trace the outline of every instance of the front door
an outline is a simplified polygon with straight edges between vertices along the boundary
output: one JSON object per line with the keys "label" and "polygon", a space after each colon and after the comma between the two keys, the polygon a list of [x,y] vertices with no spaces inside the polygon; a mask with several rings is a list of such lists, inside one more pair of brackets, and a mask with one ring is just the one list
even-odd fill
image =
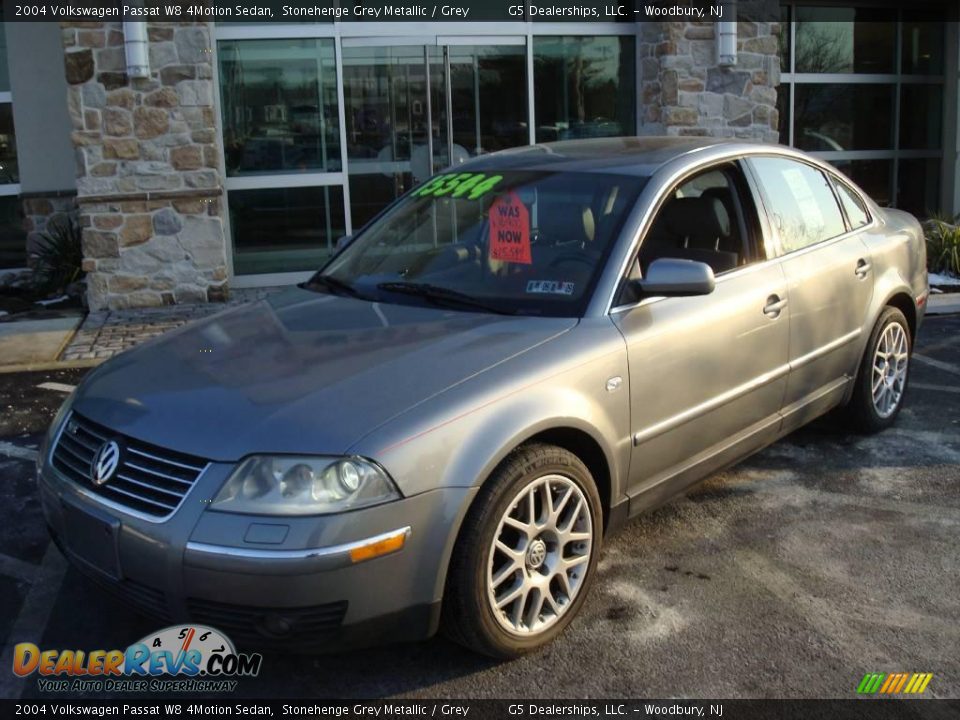
{"label": "front door", "polygon": [[659,257],[676,257],[710,263],[718,280],[712,294],[694,297],[647,298],[612,315],[628,346],[633,451],[630,474],[632,497],[649,490],[667,496],[688,482],[775,438],[780,424],[779,412],[784,395],[788,359],[789,315],[785,300],[787,287],[779,261],[766,259],[754,202],[739,167],[731,164],[700,174],[673,189],[642,243],[633,274],[640,275]]}
{"label": "front door", "polygon": [[492,38],[489,45],[459,44],[457,38],[437,38],[437,43],[383,46],[368,38],[343,39],[343,84],[352,225],[357,230],[391,201],[438,172],[475,156],[529,142],[525,51],[522,38]]}

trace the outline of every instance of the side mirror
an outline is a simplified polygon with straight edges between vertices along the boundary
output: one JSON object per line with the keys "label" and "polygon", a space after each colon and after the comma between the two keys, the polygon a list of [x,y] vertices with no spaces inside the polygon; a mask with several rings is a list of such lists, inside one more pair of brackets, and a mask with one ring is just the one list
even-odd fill
{"label": "side mirror", "polygon": [[352,242],[354,236],[350,235],[344,235],[339,238],[336,242],[335,247],[335,251],[338,252],[344,248]]}
{"label": "side mirror", "polygon": [[712,293],[715,287],[715,278],[712,268],[705,263],[684,259],[662,258],[651,262],[645,278],[632,281],[635,290],[642,296],[662,296],[673,297],[706,295]]}

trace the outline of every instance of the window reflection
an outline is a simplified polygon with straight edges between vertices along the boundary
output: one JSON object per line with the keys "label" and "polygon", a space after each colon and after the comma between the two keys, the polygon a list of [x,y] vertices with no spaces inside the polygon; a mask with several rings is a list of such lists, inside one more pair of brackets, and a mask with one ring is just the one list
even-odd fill
{"label": "window reflection", "polygon": [[589,137],[635,135],[635,37],[602,37],[537,37],[533,39],[536,136],[538,142]]}
{"label": "window reflection", "polygon": [[280,171],[338,171],[341,167],[336,89],[336,73],[333,41],[326,39],[286,40],[220,41],[219,50],[224,146],[227,174],[231,176]]}
{"label": "window reflection", "polygon": [[810,151],[836,151],[892,148],[893,142],[894,85],[797,84],[795,88],[794,129],[794,143],[796,147]]}
{"label": "window reflection", "polygon": [[890,9],[869,8],[797,7],[796,12],[796,28],[795,71],[801,73],[890,73],[895,71],[896,12]]}
{"label": "window reflection", "polygon": [[901,149],[935,149],[941,147],[942,105],[943,88],[939,85],[915,85],[903,84],[901,88],[900,145]]}
{"label": "window reflection", "polygon": [[0,197],[0,268],[21,268],[26,266],[26,236],[23,226],[23,219],[21,213],[20,198],[16,195]]}
{"label": "window reflection", "polygon": [[[521,46],[443,46],[345,47],[343,73],[349,179],[353,227],[359,228],[396,197],[443,168],[463,162],[470,157],[528,143],[528,116],[525,47]],[[452,117],[448,119],[447,102],[448,81]]]}
{"label": "window reflection", "polygon": [[19,183],[19,174],[13,120],[12,107],[11,103],[2,103],[0,107],[0,184]]}
{"label": "window reflection", "polygon": [[838,160],[830,163],[852,180],[878,204],[885,207],[891,205],[892,197],[892,160]]}
{"label": "window reflection", "polygon": [[340,186],[231,191],[228,196],[234,255],[234,270],[236,274],[283,272],[317,269],[331,254],[337,241],[344,233],[343,192]]}
{"label": "window reflection", "polygon": [[941,159],[936,158],[900,160],[898,168],[898,183],[897,206],[922,218],[934,214],[940,205],[939,198]]}
{"label": "window reflection", "polygon": [[906,74],[916,74],[937,75],[943,73],[944,23],[936,21],[932,13],[928,19],[911,12],[911,19],[904,21],[902,31],[902,72]]}

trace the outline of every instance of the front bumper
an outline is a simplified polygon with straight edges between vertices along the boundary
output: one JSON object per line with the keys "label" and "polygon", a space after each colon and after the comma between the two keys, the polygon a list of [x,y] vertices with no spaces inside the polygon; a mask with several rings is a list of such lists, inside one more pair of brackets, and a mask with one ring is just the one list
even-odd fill
{"label": "front bumper", "polygon": [[[194,622],[215,626],[243,646],[264,647],[280,646],[316,651],[426,638],[436,631],[445,572],[457,529],[474,490],[467,488],[439,489],[372,508],[329,516],[280,518],[231,514],[209,510],[209,503],[234,467],[229,464],[210,464],[172,517],[160,522],[105,506],[81,486],[45,462],[39,473],[40,498],[51,535],[68,559],[83,573],[122,598],[135,610],[169,623]],[[406,536],[402,549],[368,560],[356,561],[350,551],[399,532]],[[77,533],[77,525],[104,530],[100,542]]]}

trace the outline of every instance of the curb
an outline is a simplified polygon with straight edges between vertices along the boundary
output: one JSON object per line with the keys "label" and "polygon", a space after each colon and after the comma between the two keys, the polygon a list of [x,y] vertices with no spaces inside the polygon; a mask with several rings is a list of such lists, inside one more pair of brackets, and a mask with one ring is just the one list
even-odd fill
{"label": "curb", "polygon": [[928,296],[926,315],[942,315],[960,313],[960,293],[942,293]]}
{"label": "curb", "polygon": [[8,374],[12,373],[45,371],[64,370],[80,368],[93,368],[109,358],[97,358],[95,359],[89,359],[65,361],[52,361],[0,366],[0,374]]}

